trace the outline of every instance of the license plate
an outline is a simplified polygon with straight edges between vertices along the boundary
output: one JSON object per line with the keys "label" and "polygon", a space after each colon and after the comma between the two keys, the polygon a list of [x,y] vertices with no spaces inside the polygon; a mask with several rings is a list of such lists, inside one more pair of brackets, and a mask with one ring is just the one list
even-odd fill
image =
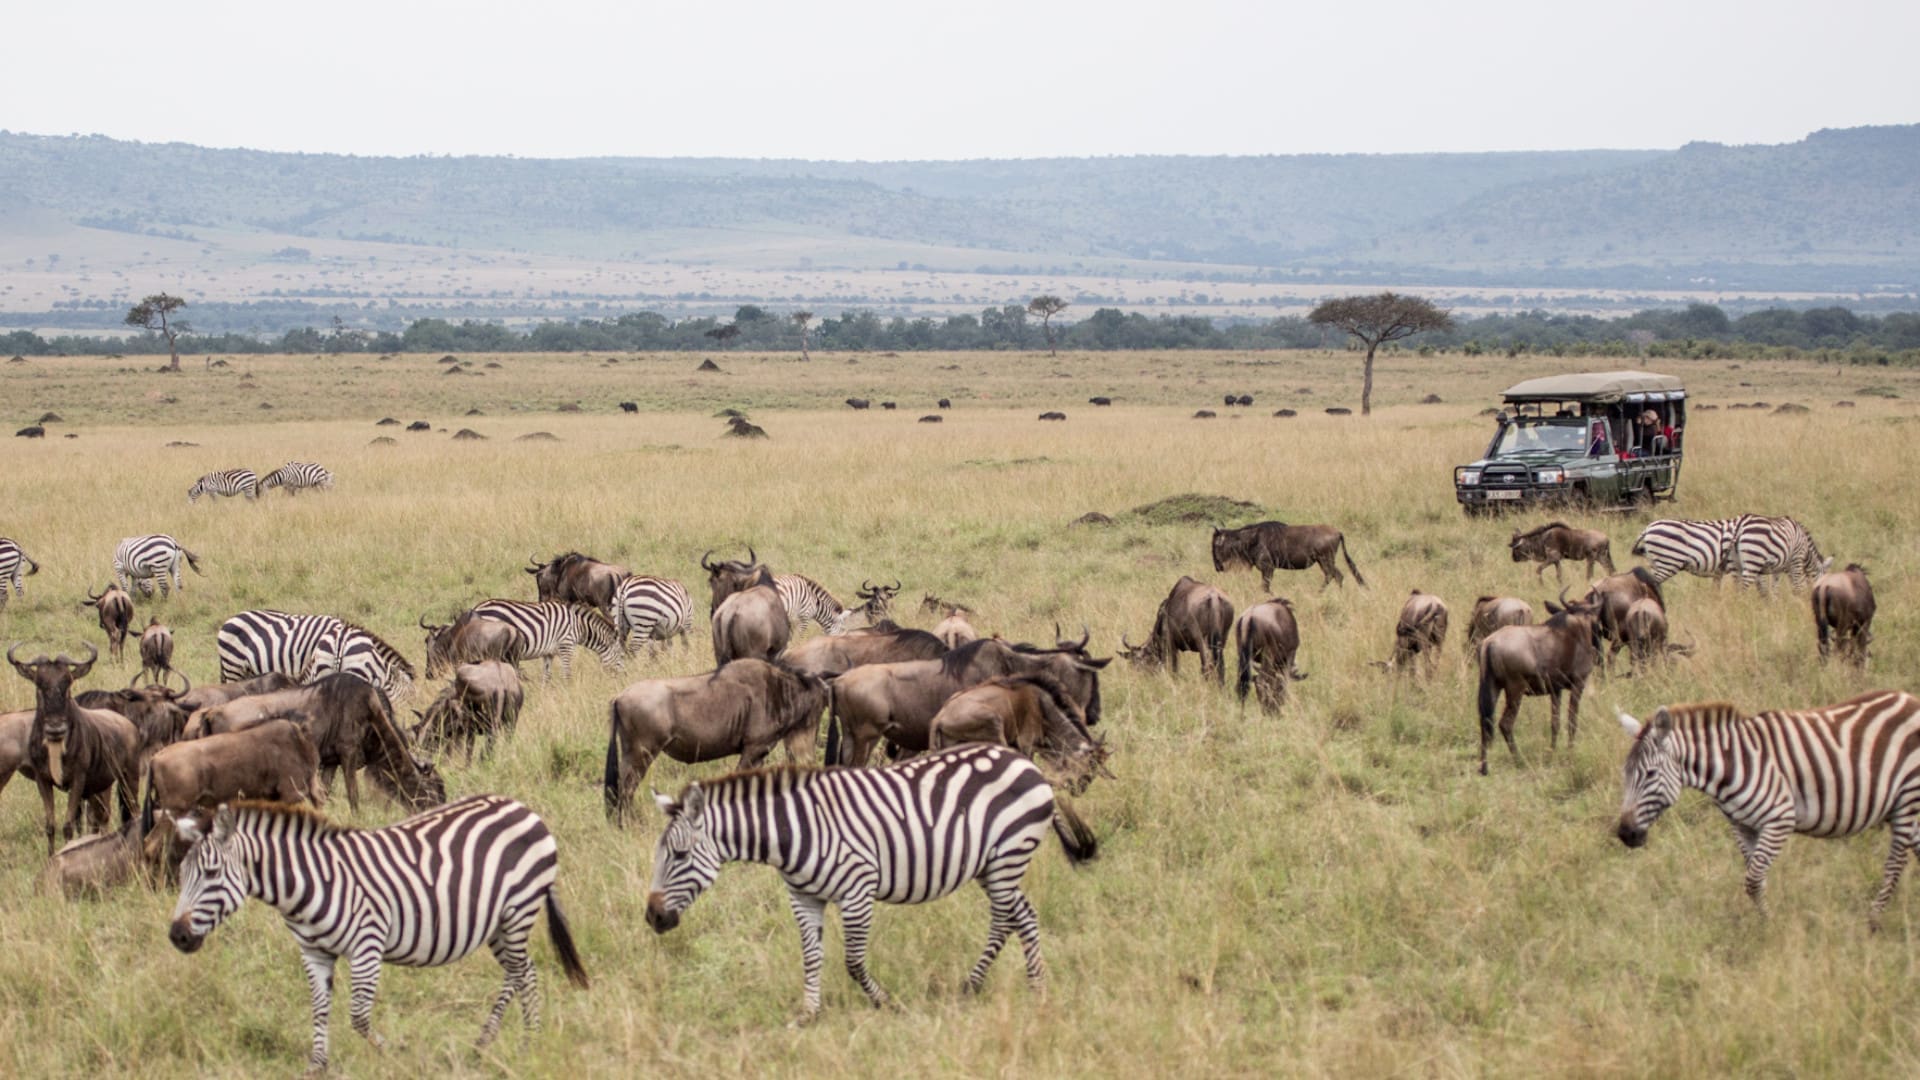
{"label": "license plate", "polygon": [[1515,489],[1508,489],[1504,490],[1488,490],[1487,498],[1495,500],[1518,500],[1522,498],[1522,491]]}

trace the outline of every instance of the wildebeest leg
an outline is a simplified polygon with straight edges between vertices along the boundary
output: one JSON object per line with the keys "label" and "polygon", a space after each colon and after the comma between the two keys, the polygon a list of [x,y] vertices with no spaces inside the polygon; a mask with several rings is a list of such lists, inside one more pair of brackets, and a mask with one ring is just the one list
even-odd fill
{"label": "wildebeest leg", "polygon": [[1572,686],[1569,690],[1569,699],[1567,721],[1569,750],[1571,750],[1577,738],[1578,724],[1578,711],[1584,688],[1584,683]]}
{"label": "wildebeest leg", "polygon": [[361,762],[357,753],[350,759],[343,758],[339,766],[344,775],[344,781],[349,803],[350,812],[357,817],[360,805],[358,782],[357,778]]}
{"label": "wildebeest leg", "polygon": [[39,777],[36,782],[43,802],[44,825],[49,857],[55,853],[55,814],[54,789],[50,781],[44,777]]}
{"label": "wildebeest leg", "polygon": [[817,732],[817,723],[804,725],[787,735],[784,742],[787,757],[790,763],[808,765],[815,764]]}
{"label": "wildebeest leg", "polygon": [[1273,573],[1273,568],[1269,566],[1260,568],[1263,591],[1271,596],[1271,580]]}
{"label": "wildebeest leg", "polygon": [[67,804],[67,819],[63,828],[63,839],[70,840],[83,833],[81,829],[83,813],[91,799],[81,796],[81,777],[70,776]]}
{"label": "wildebeest leg", "polygon": [[86,799],[87,826],[91,831],[106,832],[110,829],[109,791],[102,791]]}
{"label": "wildebeest leg", "polygon": [[1547,694],[1550,704],[1550,751],[1557,752],[1558,741],[1560,729],[1561,690],[1552,690]]}
{"label": "wildebeest leg", "polygon": [[1334,562],[1334,553],[1330,551],[1315,560],[1323,571],[1323,590],[1336,582],[1344,583],[1344,579]]}
{"label": "wildebeest leg", "polygon": [[1505,704],[1499,723],[1500,731],[1516,763],[1519,761],[1517,747],[1514,737],[1514,728],[1524,695],[1523,690],[1517,687],[1511,687],[1506,690]]}

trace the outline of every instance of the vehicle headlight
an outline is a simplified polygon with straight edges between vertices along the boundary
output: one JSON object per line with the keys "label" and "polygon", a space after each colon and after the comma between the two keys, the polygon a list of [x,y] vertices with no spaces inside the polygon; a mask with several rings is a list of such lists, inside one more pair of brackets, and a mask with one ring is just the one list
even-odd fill
{"label": "vehicle headlight", "polygon": [[1456,471],[1456,482],[1461,485],[1475,485],[1480,482],[1481,470],[1477,469],[1461,469]]}
{"label": "vehicle headlight", "polygon": [[1537,483],[1550,484],[1557,484],[1565,482],[1565,470],[1561,468],[1554,468],[1550,469],[1543,469],[1536,472],[1535,476]]}

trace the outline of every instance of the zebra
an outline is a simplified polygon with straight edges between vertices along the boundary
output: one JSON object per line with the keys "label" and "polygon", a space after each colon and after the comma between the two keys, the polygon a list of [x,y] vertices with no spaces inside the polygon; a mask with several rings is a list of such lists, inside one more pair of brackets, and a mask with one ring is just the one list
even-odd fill
{"label": "zebra", "polygon": [[1741,586],[1754,585],[1765,595],[1776,587],[1772,579],[1783,573],[1787,575],[1793,592],[1803,591],[1811,582],[1829,569],[1833,561],[1831,557],[1823,558],[1806,527],[1789,517],[1768,517],[1752,515],[1745,517],[1732,540],[1728,570],[1737,574]]}
{"label": "zebra", "polygon": [[1035,763],[1007,746],[973,743],[925,755],[882,769],[787,767],[753,770],[687,786],[677,799],[654,794],[668,821],[657,847],[645,920],[658,934],[670,931],[728,861],[756,861],[774,866],[786,882],[803,949],[805,1019],[820,1012],[821,931],[826,904],[838,903],[844,930],[846,969],[877,1007],[888,999],[866,969],[865,957],[875,902],[910,904],[934,900],[977,880],[989,896],[991,923],[986,947],[967,979],[968,990],[978,990],[1009,933],[1019,933],[1030,983],[1038,990],[1044,979],[1037,915],[1018,885],[1051,820],[1071,863],[1082,863],[1098,854],[1094,836],[1053,791]]}
{"label": "zebra", "polygon": [[317,641],[312,663],[311,678],[337,671],[354,674],[386,692],[394,700],[404,700],[412,695],[415,670],[398,650],[365,628],[335,619],[336,627]]}
{"label": "zebra", "polygon": [[299,490],[307,488],[331,489],[335,480],[330,471],[318,464],[290,461],[261,479],[259,487],[262,492],[268,489],[283,486],[292,494],[297,495]]}
{"label": "zebra", "polygon": [[578,646],[584,645],[598,654],[605,665],[619,671],[625,667],[620,650],[620,634],[612,620],[597,609],[587,604],[552,601],[531,602],[491,599],[471,609],[474,617],[493,619],[513,627],[523,640],[522,659],[540,658],[543,662],[543,680],[550,678],[554,658],[559,658],[563,676],[570,679],[572,662]]}
{"label": "zebra", "polygon": [[191,505],[202,495],[229,497],[242,495],[251,502],[260,494],[260,479],[253,470],[241,468],[214,472],[201,477],[188,489],[187,496]]}
{"label": "zebra", "polygon": [[113,561],[113,573],[117,583],[125,592],[136,586],[144,597],[154,596],[156,580],[161,595],[169,595],[171,590],[184,590],[180,564],[183,556],[196,574],[201,574],[197,556],[179,544],[172,536],[162,534],[123,538],[116,549]]}
{"label": "zebra", "polygon": [[352,1028],[378,1047],[383,1043],[370,1024],[382,962],[425,968],[451,963],[487,944],[506,973],[481,1032],[477,1044],[483,1048],[496,1036],[509,1003],[517,995],[529,1031],[539,1026],[539,990],[527,942],[544,903],[550,938],[568,979],[583,990],[590,985],[554,890],[557,873],[556,841],[534,811],[504,796],[478,795],[439,806],[386,828],[360,830],[334,825],[316,811],[276,803],[238,802],[218,808],[207,832],[191,814],[175,824],[179,837],[190,845],[181,867],[181,887],[168,938],[183,954],[197,951],[211,932],[253,896],[278,909],[300,947],[312,997],[311,1068],[317,1073],[328,1065],[328,1027],[334,967],[344,957],[350,967]]}
{"label": "zebra", "polygon": [[845,623],[852,611],[846,608],[822,586],[811,579],[799,574],[785,574],[775,577],[776,588],[788,614],[791,634],[798,635],[808,622],[812,622],[829,636],[843,634]]}
{"label": "zebra", "polygon": [[270,673],[281,673],[305,684],[319,672],[318,657],[339,655],[340,647],[335,643],[344,632],[344,621],[329,615],[297,615],[265,608],[238,612],[219,627],[216,644],[222,682],[232,682]]}
{"label": "zebra", "polygon": [[1711,576],[1717,584],[1730,569],[1736,537],[1753,515],[1743,515],[1731,518],[1711,520],[1659,519],[1648,524],[1637,537],[1631,549],[1631,554],[1648,559],[1651,564],[1649,569],[1656,583],[1663,582],[1684,570],[1697,576]]}
{"label": "zebra", "polygon": [[625,652],[631,655],[644,644],[663,643],[677,637],[684,647],[693,621],[693,604],[688,590],[678,581],[643,575],[628,575],[616,585],[613,600],[613,621],[622,641]]}
{"label": "zebra", "polygon": [[1662,706],[1644,726],[1626,713],[1617,714],[1622,725],[1635,739],[1624,768],[1624,798],[1616,834],[1629,848],[1644,846],[1651,823],[1688,787],[1713,797],[1732,825],[1746,859],[1745,891],[1762,913],[1767,872],[1791,833],[1821,837],[1845,837],[1884,823],[1891,826],[1892,840],[1881,885],[1870,907],[1869,924],[1875,930],[1898,885],[1904,866],[1920,844],[1920,700],[1898,691],[1875,691],[1823,709],[1772,711],[1746,717],[1726,703]]}
{"label": "zebra", "polygon": [[[25,596],[24,577],[36,574],[40,568],[38,563],[31,559],[16,542],[9,538],[0,537],[0,610],[4,608],[12,595]],[[23,575],[22,565],[27,567]]]}

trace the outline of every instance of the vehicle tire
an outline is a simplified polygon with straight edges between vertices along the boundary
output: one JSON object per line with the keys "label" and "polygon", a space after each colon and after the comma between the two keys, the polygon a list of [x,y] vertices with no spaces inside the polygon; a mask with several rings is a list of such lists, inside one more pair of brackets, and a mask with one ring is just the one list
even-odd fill
{"label": "vehicle tire", "polygon": [[1644,513],[1651,513],[1656,505],[1656,498],[1653,484],[1650,479],[1634,492],[1631,503],[1634,511]]}

